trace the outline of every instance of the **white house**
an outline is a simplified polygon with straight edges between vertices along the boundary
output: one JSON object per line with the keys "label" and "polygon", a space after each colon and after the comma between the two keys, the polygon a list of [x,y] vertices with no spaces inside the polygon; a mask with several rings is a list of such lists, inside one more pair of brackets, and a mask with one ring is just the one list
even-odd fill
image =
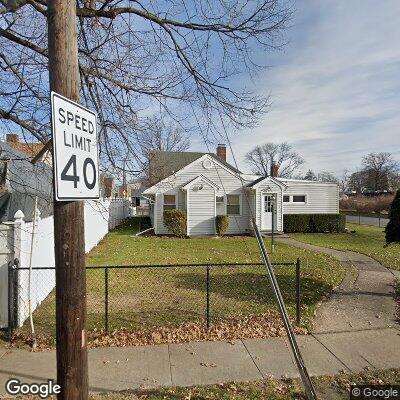
{"label": "white house", "polygon": [[268,177],[244,174],[226,162],[226,149],[224,145],[218,145],[217,154],[182,152],[154,152],[150,161],[149,173],[162,170],[165,177],[147,188],[142,194],[151,200],[151,210],[150,214],[156,234],[170,234],[163,222],[163,211],[169,209],[181,209],[187,212],[187,236],[216,235],[215,219],[217,215],[230,215],[230,222],[227,234],[243,234],[251,232],[251,218],[256,218],[258,227],[263,231],[271,231],[274,220],[274,231],[283,231],[283,218],[285,214],[339,214],[339,191],[338,184],[312,181],[289,179],[277,177],[277,167],[272,168],[272,175]]}

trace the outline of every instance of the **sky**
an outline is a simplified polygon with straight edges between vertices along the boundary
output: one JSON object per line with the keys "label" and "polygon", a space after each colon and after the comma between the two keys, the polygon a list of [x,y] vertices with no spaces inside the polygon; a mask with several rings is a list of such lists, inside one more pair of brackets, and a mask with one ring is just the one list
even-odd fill
{"label": "sky", "polygon": [[[270,67],[255,78],[256,91],[263,95],[270,95],[271,106],[257,128],[230,134],[236,160],[243,172],[251,172],[244,161],[245,154],[255,146],[268,142],[289,142],[302,155],[306,162],[303,168],[304,174],[309,168],[316,172],[325,171],[333,173],[339,177],[345,169],[353,171],[360,166],[362,157],[370,152],[390,151],[400,163],[400,0],[287,0],[293,2],[294,12],[290,27],[286,31],[287,44],[281,52],[265,53],[265,59],[259,60]],[[193,138],[191,149],[195,151],[205,151],[202,138]],[[228,152],[228,161],[233,162],[232,155]]]}
{"label": "sky", "polygon": [[[235,156],[244,172],[250,170],[243,161],[245,153],[258,144],[287,141],[307,160],[302,170],[327,171],[340,176],[345,168],[353,171],[360,165],[362,156],[370,152],[388,151],[400,162],[400,1],[340,0],[307,0],[295,2],[295,10],[291,26],[286,32],[288,43],[284,50],[274,55],[268,54],[266,60],[271,67],[259,75],[256,81],[258,90],[271,96],[271,107],[256,129],[240,132],[231,136]],[[233,161],[230,154],[228,161]]]}

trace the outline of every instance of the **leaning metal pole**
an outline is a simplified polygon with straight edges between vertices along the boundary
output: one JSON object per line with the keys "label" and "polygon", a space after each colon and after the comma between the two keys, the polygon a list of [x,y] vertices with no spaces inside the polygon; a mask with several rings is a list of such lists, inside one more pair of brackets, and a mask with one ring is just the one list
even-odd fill
{"label": "leaning metal pole", "polygon": [[254,218],[251,221],[259,247],[263,261],[267,270],[278,306],[290,344],[305,391],[308,400],[317,400],[316,394],[304,362],[294,334],[294,333],[279,286],[277,281],[263,240]]}

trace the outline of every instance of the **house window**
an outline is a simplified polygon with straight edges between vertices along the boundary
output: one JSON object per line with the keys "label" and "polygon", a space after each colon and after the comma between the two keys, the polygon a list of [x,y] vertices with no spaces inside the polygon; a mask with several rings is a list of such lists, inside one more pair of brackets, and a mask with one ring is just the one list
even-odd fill
{"label": "house window", "polygon": [[240,195],[227,195],[227,215],[240,215]]}
{"label": "house window", "polygon": [[174,195],[164,195],[164,211],[167,210],[172,209],[176,209],[176,196]]}
{"label": "house window", "polygon": [[284,195],[283,198],[283,202],[290,202],[290,196],[288,195]]}
{"label": "house window", "polygon": [[305,203],[306,201],[306,196],[304,195],[294,195],[292,201],[296,203]]}
{"label": "house window", "polygon": [[225,200],[224,196],[216,196],[216,215],[224,215],[226,214],[225,207]]}

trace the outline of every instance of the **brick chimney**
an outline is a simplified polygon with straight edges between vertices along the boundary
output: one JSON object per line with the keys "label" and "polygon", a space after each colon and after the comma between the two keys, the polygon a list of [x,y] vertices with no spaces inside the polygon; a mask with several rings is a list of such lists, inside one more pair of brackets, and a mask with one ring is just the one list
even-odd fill
{"label": "brick chimney", "polygon": [[19,141],[19,136],[16,134],[7,134],[6,137],[6,142],[9,143],[18,143]]}
{"label": "brick chimney", "polygon": [[226,145],[224,144],[218,144],[216,154],[218,157],[224,161],[226,161]]}
{"label": "brick chimney", "polygon": [[272,163],[271,167],[270,176],[274,177],[278,177],[279,173],[279,165],[275,163]]}
{"label": "brick chimney", "polygon": [[111,177],[104,177],[103,180],[104,192],[104,196],[108,198],[113,196],[113,188],[114,187],[113,178]]}

